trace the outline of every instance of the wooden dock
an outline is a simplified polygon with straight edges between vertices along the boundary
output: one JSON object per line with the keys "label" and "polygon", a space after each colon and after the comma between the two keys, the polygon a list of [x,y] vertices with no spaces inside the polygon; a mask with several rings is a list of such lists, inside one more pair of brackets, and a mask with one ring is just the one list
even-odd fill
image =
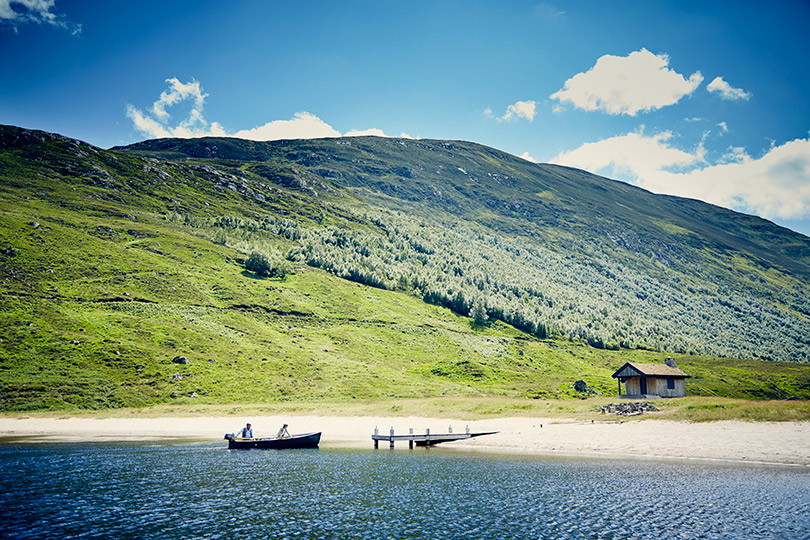
{"label": "wooden dock", "polygon": [[410,428],[408,434],[396,434],[393,427],[390,429],[389,434],[380,434],[376,426],[372,438],[375,449],[379,448],[379,441],[389,441],[389,448],[394,448],[395,441],[408,441],[409,448],[413,448],[415,443],[418,446],[432,446],[444,442],[468,439],[484,435],[488,435],[498,433],[497,431],[487,432],[471,432],[468,425],[464,433],[453,433],[451,426],[448,430],[448,433],[439,433],[431,434],[430,429],[426,429],[425,433],[415,434],[413,428]]}

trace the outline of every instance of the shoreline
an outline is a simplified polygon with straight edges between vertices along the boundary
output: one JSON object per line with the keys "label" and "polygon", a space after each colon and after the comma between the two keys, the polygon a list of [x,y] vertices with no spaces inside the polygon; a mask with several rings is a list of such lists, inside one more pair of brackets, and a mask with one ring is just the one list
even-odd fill
{"label": "shoreline", "polygon": [[[388,434],[392,426],[397,434],[406,434],[411,427],[417,434],[429,428],[432,433],[464,433],[468,425],[472,432],[498,431],[496,434],[441,444],[436,447],[462,451],[516,455],[586,457],[621,459],[673,460],[810,467],[810,422],[747,422],[736,420],[694,423],[649,419],[621,419],[605,422],[594,422],[571,419],[516,417],[469,421],[420,417],[348,416],[303,416],[291,415],[254,415],[241,422],[233,416],[208,416],[129,418],[45,417],[12,418],[0,416],[0,444],[11,442],[29,443],[143,441],[180,439],[222,441],[225,433],[234,433],[250,420],[257,437],[272,436],[284,422],[290,424],[290,433],[322,432],[321,448],[374,448],[371,436],[376,426],[381,434]],[[408,450],[407,443],[399,441],[394,448]],[[380,441],[379,449],[388,451],[388,442]]]}

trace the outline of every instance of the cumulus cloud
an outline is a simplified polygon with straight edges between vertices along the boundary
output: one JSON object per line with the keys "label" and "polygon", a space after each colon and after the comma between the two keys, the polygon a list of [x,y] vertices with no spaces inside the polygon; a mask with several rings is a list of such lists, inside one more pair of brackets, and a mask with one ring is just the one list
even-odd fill
{"label": "cumulus cloud", "polygon": [[340,137],[341,133],[315,115],[307,112],[297,112],[291,120],[275,120],[258,127],[248,130],[242,130],[228,136],[259,141],[290,139],[304,139],[319,138]]}
{"label": "cumulus cloud", "polygon": [[188,83],[182,83],[176,78],[172,78],[165,81],[169,84],[169,88],[161,93],[159,98],[153,105],[152,109],[155,116],[160,119],[168,119],[170,115],[166,112],[166,108],[186,100],[193,100],[193,110],[201,111],[203,107],[205,99],[209,95],[203,93],[201,88],[199,82],[195,81]]}
{"label": "cumulus cloud", "polygon": [[731,100],[747,100],[751,98],[751,94],[739,88],[735,88],[718,76],[708,84],[706,88],[710,92],[718,94],[722,99]]}
{"label": "cumulus cloud", "polygon": [[[166,79],[167,87],[147,111],[143,111],[132,105],[127,105],[127,115],[132,121],[135,128],[147,138],[190,138],[211,136],[239,138],[258,141],[339,137],[344,135],[317,116],[308,112],[297,112],[290,120],[274,120],[259,126],[230,133],[218,122],[208,122],[205,118],[203,112],[205,101],[208,96],[197,81],[185,83],[176,78]],[[372,128],[364,130],[351,130],[344,136],[356,136],[369,135],[388,137],[381,129]],[[174,121],[169,109],[185,105],[188,111],[180,121]],[[412,138],[404,132],[401,137]]]}
{"label": "cumulus cloud", "polygon": [[744,147],[732,147],[734,146],[728,148],[718,161],[718,163],[740,163],[744,162],[748,159],[750,159]]}
{"label": "cumulus cloud", "polygon": [[[184,83],[175,78],[165,80],[169,86],[152,105],[151,112],[145,112],[131,105],[127,105],[127,115],[133,122],[135,128],[146,136],[155,138],[176,137],[187,138],[209,136],[225,136],[225,129],[217,122],[210,123],[206,121],[203,115],[204,102],[207,95],[203,93],[200,84],[196,81]],[[167,109],[187,101],[191,103],[187,116],[174,125],[170,125],[171,117]]]}
{"label": "cumulus cloud", "polygon": [[523,118],[532,122],[536,114],[536,102],[531,100],[525,101],[518,101],[508,106],[504,116],[496,116],[493,110],[488,106],[483,112],[485,117],[497,120],[498,122],[513,121]]}
{"label": "cumulus cloud", "polygon": [[346,132],[345,136],[349,137],[360,136],[368,136],[389,137],[381,129],[375,128],[363,130],[358,130],[354,129]]}
{"label": "cumulus cloud", "polygon": [[680,150],[669,145],[668,141],[673,137],[671,132],[665,131],[648,137],[641,132],[634,132],[584,144],[577,149],[559,154],[550,162],[584,169],[594,172],[609,172],[618,175],[630,175],[637,179],[653,177],[658,171],[672,167],[684,167],[696,164],[700,158],[700,152],[691,153]]}
{"label": "cumulus cloud", "polygon": [[563,104],[569,103],[575,107],[588,111],[601,110],[613,115],[625,114],[634,117],[638,112],[654,110],[677,103],[683,97],[692,93],[703,82],[703,77],[699,71],[694,73],[687,79],[682,75],[668,68],[670,58],[666,55],[656,55],[643,48],[624,57],[605,55],[599,58],[596,63],[589,71],[578,74],[566,81],[564,87],[549,97]]}
{"label": "cumulus cloud", "polygon": [[526,152],[519,156],[520,158],[533,163],[537,163],[536,159],[529,154],[527,150]]}
{"label": "cumulus cloud", "polygon": [[693,198],[741,211],[757,214],[767,218],[798,219],[810,217],[810,139],[797,139],[770,148],[762,157],[752,157],[743,148],[731,147],[716,163],[707,163],[702,145],[689,153],[671,146],[672,134],[665,132],[650,136],[639,133],[626,134],[593,143],[587,143],[572,151],[559,154],[551,162],[586,169],[592,172],[604,174],[611,172],[653,192]]}
{"label": "cumulus cloud", "polygon": [[519,101],[513,104],[509,105],[505,114],[499,118],[499,121],[512,121],[521,118],[528,119],[531,123],[536,115],[536,102],[530,100],[528,101]]}
{"label": "cumulus cloud", "polygon": [[51,11],[55,4],[55,0],[0,0],[0,24],[11,26],[15,33],[19,31],[19,27],[27,23],[45,24],[64,29],[75,35],[81,34],[82,25],[71,22],[63,15]]}

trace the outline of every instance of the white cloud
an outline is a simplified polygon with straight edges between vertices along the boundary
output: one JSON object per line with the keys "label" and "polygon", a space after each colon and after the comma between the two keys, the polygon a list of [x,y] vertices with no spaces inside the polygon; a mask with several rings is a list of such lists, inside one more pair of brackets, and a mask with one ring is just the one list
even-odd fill
{"label": "white cloud", "polygon": [[[610,138],[594,143],[587,143],[572,151],[560,153],[551,162],[586,169],[596,173],[611,170],[615,174],[628,176],[631,182],[654,192],[698,199],[722,206],[760,215],[767,218],[810,218],[810,139],[796,139],[771,148],[760,158],[752,158],[743,148],[733,147],[715,163],[706,163],[702,146],[689,153],[670,146],[671,134],[664,132],[649,137],[637,132]],[[689,167],[689,170],[673,171],[673,167]]]}
{"label": "white cloud", "polygon": [[71,23],[64,15],[50,11],[55,5],[55,0],[0,0],[0,23],[7,24],[11,26],[16,33],[20,26],[27,23],[46,24],[65,29],[74,35],[80,34],[82,28],[80,24]]}
{"label": "white cloud", "polygon": [[537,163],[536,159],[529,154],[527,150],[526,152],[519,156],[520,158],[533,163]]}
{"label": "white cloud", "polygon": [[349,137],[362,136],[369,136],[388,137],[381,129],[375,128],[363,130],[357,130],[353,129],[345,133],[345,136]]}
{"label": "white cloud", "polygon": [[676,190],[694,194],[699,198],[724,206],[753,212],[765,217],[778,218],[810,218],[810,139],[796,139],[779,146],[773,147],[764,155],[757,159],[751,157],[742,149],[734,148],[724,157],[733,161],[701,169],[674,179],[681,182]]}
{"label": "white cloud", "polygon": [[508,106],[507,111],[503,116],[498,119],[500,121],[511,121],[516,120],[519,118],[524,118],[532,122],[536,114],[536,102],[530,100],[528,101],[519,101]]}
{"label": "white cloud", "polygon": [[171,130],[160,123],[151,117],[143,113],[132,105],[127,104],[127,115],[133,122],[134,127],[145,136],[153,138],[163,138],[172,137]]}
{"label": "white cloud", "polygon": [[747,100],[751,98],[751,94],[743,90],[743,89],[731,87],[723,78],[718,76],[707,85],[707,91],[718,94],[722,99],[731,100]]}
{"label": "white cloud", "polygon": [[532,122],[536,114],[536,102],[531,100],[526,101],[518,101],[508,106],[504,116],[497,117],[491,108],[487,107],[483,112],[484,116],[488,118],[495,119],[499,122],[508,121],[514,121],[520,118],[524,118]]}
{"label": "white cloud", "polygon": [[193,100],[193,110],[201,111],[204,105],[205,98],[209,95],[202,92],[199,82],[195,81],[188,83],[182,83],[176,78],[171,78],[166,80],[170,87],[169,89],[162,92],[159,98],[153,105],[152,109],[155,116],[160,119],[168,119],[170,115],[166,112],[166,108],[186,100]]}
{"label": "white cloud", "polygon": [[718,161],[718,163],[741,163],[747,160],[749,157],[744,147],[729,147],[728,149]]}
{"label": "white cloud", "polygon": [[[202,113],[205,99],[208,95],[203,93],[199,83],[195,81],[188,83],[182,83],[176,78],[166,79],[169,88],[161,93],[159,99],[152,105],[151,114],[143,112],[132,105],[127,105],[127,115],[133,122],[135,128],[146,136],[155,138],[174,137],[188,138],[208,136],[225,136],[225,129],[218,122],[208,123]],[[173,126],[169,125],[171,116],[166,109],[186,101],[192,101],[191,107],[186,118]]]}
{"label": "white cloud", "polygon": [[258,127],[248,130],[242,130],[228,136],[259,141],[263,141],[287,139],[308,139],[317,138],[340,137],[341,133],[315,115],[307,112],[297,112],[291,120],[275,120]]}
{"label": "white cloud", "polygon": [[593,172],[610,170],[615,174],[629,174],[638,179],[654,176],[660,170],[672,167],[682,167],[693,165],[699,161],[699,152],[690,153],[671,147],[667,143],[672,137],[672,132],[666,131],[649,137],[640,132],[634,132],[590,143],[586,143],[574,150],[562,153],[551,160],[550,162],[585,169]]}
{"label": "white cloud", "polygon": [[596,63],[589,71],[578,74],[566,81],[564,88],[551,95],[551,99],[557,100],[562,104],[569,103],[578,108],[589,111],[601,110],[613,115],[626,114],[633,117],[640,111],[649,111],[677,103],[681,98],[692,93],[702,82],[703,78],[700,72],[693,73],[688,79],[667,67],[670,59],[667,55],[656,55],[643,48],[624,57],[605,55],[599,58]]}
{"label": "white cloud", "polygon": [[729,132],[729,129],[726,123],[727,122],[721,122],[717,124],[717,125],[722,133],[725,134]]}
{"label": "white cloud", "polygon": [[[155,138],[167,138],[172,137],[189,138],[210,136],[239,138],[258,141],[339,137],[344,135],[317,116],[308,112],[298,112],[289,120],[275,120],[254,128],[228,133],[219,122],[207,122],[203,114],[205,100],[208,96],[197,81],[185,83],[176,78],[166,79],[169,88],[163,91],[148,111],[143,111],[131,105],[127,105],[127,115],[132,121],[135,128],[146,137]],[[185,103],[190,107],[185,118],[178,122],[173,123],[169,109]],[[364,130],[351,130],[344,136],[359,136],[368,135],[388,137],[381,129],[372,128]],[[414,138],[402,132],[402,138]]]}

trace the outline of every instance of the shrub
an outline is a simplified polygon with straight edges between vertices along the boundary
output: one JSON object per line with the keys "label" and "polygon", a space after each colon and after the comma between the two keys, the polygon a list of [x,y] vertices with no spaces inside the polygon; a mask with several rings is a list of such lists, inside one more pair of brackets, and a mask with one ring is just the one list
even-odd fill
{"label": "shrub", "polygon": [[254,250],[245,263],[245,268],[249,271],[261,276],[270,276],[273,269],[272,263],[269,257],[262,253]]}

